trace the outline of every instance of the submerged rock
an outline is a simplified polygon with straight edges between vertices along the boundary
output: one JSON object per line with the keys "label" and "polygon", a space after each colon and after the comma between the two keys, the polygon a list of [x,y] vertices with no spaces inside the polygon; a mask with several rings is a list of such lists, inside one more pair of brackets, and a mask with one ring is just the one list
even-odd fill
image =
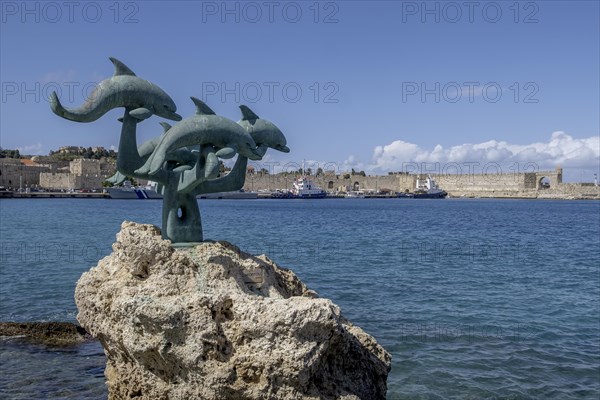
{"label": "submerged rock", "polygon": [[110,398],[177,399],[384,399],[391,357],[372,337],[345,319],[336,305],[307,288],[293,272],[279,267],[265,256],[253,256],[226,242],[205,242],[189,248],[172,249],[169,241],[161,240],[159,228],[124,221],[111,254],[80,278],[75,294],[79,321],[89,332],[100,340],[107,356],[106,375]]}
{"label": "submerged rock", "polygon": [[0,322],[0,336],[7,337],[17,337],[22,341],[32,343],[38,343],[50,346],[68,346],[81,343],[92,338],[85,329],[75,324],[68,322]]}

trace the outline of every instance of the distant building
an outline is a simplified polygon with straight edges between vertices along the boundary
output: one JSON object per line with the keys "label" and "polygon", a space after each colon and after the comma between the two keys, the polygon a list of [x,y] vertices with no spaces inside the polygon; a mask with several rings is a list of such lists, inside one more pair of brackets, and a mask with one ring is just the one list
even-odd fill
{"label": "distant building", "polygon": [[0,186],[7,188],[17,189],[22,188],[35,187],[39,185],[40,173],[50,171],[51,167],[48,165],[37,164],[34,160],[24,159],[2,158],[0,160]]}
{"label": "distant building", "polygon": [[57,190],[93,189],[102,187],[102,182],[115,173],[115,165],[102,162],[98,160],[86,159],[77,159],[70,162],[69,168],[69,172],[49,172],[41,173],[39,177],[39,184],[42,188]]}
{"label": "distant building", "polygon": [[66,154],[81,155],[86,151],[86,147],[76,146],[64,146],[59,148],[57,152],[62,154]]}

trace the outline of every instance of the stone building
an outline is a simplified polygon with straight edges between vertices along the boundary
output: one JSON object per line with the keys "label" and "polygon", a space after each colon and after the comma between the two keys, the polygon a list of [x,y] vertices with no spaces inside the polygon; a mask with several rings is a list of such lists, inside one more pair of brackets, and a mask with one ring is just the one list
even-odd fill
{"label": "stone building", "polygon": [[56,190],[96,189],[102,187],[102,182],[115,173],[115,168],[114,164],[105,163],[98,160],[86,159],[77,159],[70,162],[69,168],[69,172],[49,172],[41,173],[39,178],[40,186],[47,189]]}
{"label": "stone building", "polygon": [[83,154],[86,150],[86,148],[81,146],[63,146],[59,148],[57,152],[63,154],[68,154],[79,155]]}
{"label": "stone building", "polygon": [[26,159],[0,158],[0,185],[8,189],[10,188],[14,190],[21,189],[36,187],[39,185],[40,173],[50,171],[51,167],[48,165],[38,164],[31,160]]}

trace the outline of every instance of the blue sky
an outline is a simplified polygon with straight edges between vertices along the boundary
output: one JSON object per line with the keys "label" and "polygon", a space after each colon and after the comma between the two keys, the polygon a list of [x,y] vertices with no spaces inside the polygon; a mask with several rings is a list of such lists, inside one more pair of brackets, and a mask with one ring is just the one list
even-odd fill
{"label": "blue sky", "polygon": [[[26,154],[44,154],[63,145],[118,146],[119,136],[118,110],[114,110],[92,124],[78,124],[58,118],[50,110],[46,97],[58,87],[63,105],[75,107],[83,102],[86,90],[114,73],[108,57],[113,56],[127,64],[136,74],[157,84],[174,98],[180,114],[187,117],[195,111],[189,96],[201,97],[219,114],[239,120],[238,104],[248,104],[257,114],[276,123],[287,136],[291,154],[269,152],[265,162],[282,165],[288,162],[334,163],[340,171],[352,168],[378,173],[416,167],[444,172],[444,165],[500,165],[504,172],[537,168],[543,170],[562,164],[569,180],[592,180],[599,167],[600,102],[599,1],[475,2],[372,2],[361,1],[185,2],[75,2],[71,9],[62,2],[36,2],[2,1],[0,67],[2,87],[0,130],[2,148],[19,148]],[[141,123],[138,140],[143,141],[161,133],[158,116]]]}

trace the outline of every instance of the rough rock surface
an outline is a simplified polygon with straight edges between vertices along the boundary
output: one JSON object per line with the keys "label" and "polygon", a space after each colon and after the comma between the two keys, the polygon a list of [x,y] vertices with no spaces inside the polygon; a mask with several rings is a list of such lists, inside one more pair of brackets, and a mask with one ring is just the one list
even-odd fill
{"label": "rough rock surface", "polygon": [[69,346],[79,344],[87,340],[93,339],[82,327],[69,322],[0,322],[0,337],[13,337],[18,338],[22,341],[43,344],[49,346]]}
{"label": "rough rock surface", "polygon": [[111,399],[135,398],[144,399],[384,399],[391,357],[374,339],[345,319],[336,305],[307,288],[293,272],[279,267],[265,256],[252,256],[225,242],[206,242],[190,248],[173,249],[168,241],[161,239],[159,228],[124,221],[111,254],[80,278],[75,293],[79,323],[101,341],[108,359],[105,373]]}

